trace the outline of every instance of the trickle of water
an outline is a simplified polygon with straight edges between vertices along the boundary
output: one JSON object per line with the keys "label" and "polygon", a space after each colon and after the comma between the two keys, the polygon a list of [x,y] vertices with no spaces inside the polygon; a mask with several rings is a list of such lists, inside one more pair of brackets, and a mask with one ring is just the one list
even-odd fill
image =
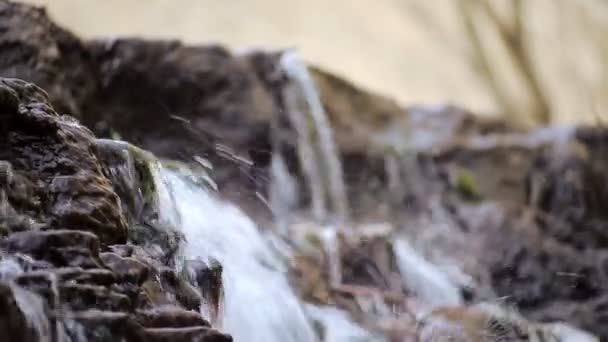
{"label": "trickle of water", "polygon": [[5,281],[10,280],[22,273],[23,273],[23,269],[16,259],[9,257],[4,257],[0,262],[0,281]]}
{"label": "trickle of water", "polygon": [[270,198],[270,206],[273,212],[276,225],[282,234],[286,235],[288,231],[289,217],[290,211],[296,207],[298,200],[298,185],[289,172],[284,160],[279,151],[274,151],[271,164],[271,181],[269,186]]}
{"label": "trickle of water", "polygon": [[463,301],[460,289],[454,285],[440,269],[417,253],[407,240],[397,238],[393,242],[393,248],[404,285],[409,290],[413,292],[420,301],[427,304],[431,307],[442,305],[461,305]]}
{"label": "trickle of water", "polygon": [[326,253],[328,261],[328,265],[330,280],[329,278],[331,286],[336,286],[340,285],[342,280],[341,275],[342,274],[341,265],[339,245],[337,230],[333,227],[329,226],[322,229],[320,236],[322,245],[325,253]]}
{"label": "trickle of water", "polygon": [[29,330],[29,335],[33,337],[33,340],[41,342],[51,342],[51,328],[50,323],[44,308],[44,300],[37,295],[23,289],[15,285],[11,285],[11,289],[17,306],[23,315],[28,326]]}
{"label": "trickle of water", "polygon": [[[345,222],[348,218],[348,203],[342,169],[337,147],[334,141],[332,129],[313,81],[305,64],[300,60],[295,52],[290,50],[283,53],[281,57],[281,66],[289,77],[299,89],[310,115],[310,121],[298,111],[295,105],[296,99],[288,98],[286,102],[288,115],[293,116],[292,122],[301,137],[308,135],[308,138],[304,138],[303,144],[311,144],[310,137],[314,136],[317,140],[314,146],[306,147],[306,156],[300,157],[304,169],[317,167],[322,164],[325,169],[317,170],[317,175],[310,175],[317,178],[308,181],[318,185],[312,190],[319,192],[319,186],[329,189],[327,197],[331,202],[332,212],[339,223]],[[320,158],[313,158],[309,150],[317,150]],[[308,122],[312,122],[315,131],[310,130]],[[320,195],[313,192],[313,198]]]}
{"label": "trickle of water", "polygon": [[381,341],[382,339],[371,334],[367,331],[363,329],[351,320],[346,313],[336,308],[329,306],[318,306],[310,305],[306,305],[306,310],[311,319],[317,323],[321,329],[322,341],[329,342],[360,342]]}
{"label": "trickle of water", "polygon": [[284,95],[285,99],[287,117],[297,133],[297,143],[296,143],[299,161],[307,184],[310,190],[311,202],[311,208],[314,218],[320,221],[325,220],[327,215],[327,207],[324,186],[324,180],[322,177],[322,171],[318,163],[319,160],[316,155],[316,150],[312,141],[313,135],[309,124],[307,118],[300,108],[301,104],[301,99],[292,87],[287,87]]}
{"label": "trickle of water", "polygon": [[184,180],[176,171],[161,169],[161,178],[175,199],[174,204],[164,204],[160,206],[175,207],[181,219],[175,226],[185,235],[186,241],[182,249],[183,257],[188,260],[199,260],[209,263],[213,258],[223,264],[224,303],[221,329],[232,335],[236,341],[286,341],[301,342],[315,341],[315,334],[300,303],[288,284],[285,272],[285,267],[273,253],[253,222],[239,209],[214,197],[204,189]]}

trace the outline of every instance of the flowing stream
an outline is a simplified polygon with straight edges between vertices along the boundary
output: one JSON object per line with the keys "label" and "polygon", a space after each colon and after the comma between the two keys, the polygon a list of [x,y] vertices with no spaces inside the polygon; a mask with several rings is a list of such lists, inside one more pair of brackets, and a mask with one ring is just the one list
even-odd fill
{"label": "flowing stream", "polygon": [[192,183],[177,171],[161,168],[160,173],[161,179],[172,195],[162,197],[161,201],[170,201],[170,203],[160,203],[162,208],[175,208],[179,218],[175,225],[185,234],[186,241],[182,250],[183,257],[187,260],[199,260],[207,263],[217,259],[223,266],[223,279],[224,291],[223,316],[219,328],[231,334],[236,341],[303,342],[316,341],[317,337],[311,323],[311,318],[324,325],[325,340],[330,342],[361,340],[367,333],[355,324],[351,322],[345,313],[335,308],[323,308],[302,304],[293,292],[288,283],[286,274],[287,270],[282,258],[272,249],[267,237],[263,235],[251,219],[235,206],[219,199],[205,188]]}

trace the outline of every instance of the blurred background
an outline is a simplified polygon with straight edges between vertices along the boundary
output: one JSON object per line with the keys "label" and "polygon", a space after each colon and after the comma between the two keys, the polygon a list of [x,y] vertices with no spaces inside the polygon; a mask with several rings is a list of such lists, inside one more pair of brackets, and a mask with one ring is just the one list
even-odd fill
{"label": "blurred background", "polygon": [[485,115],[502,115],[515,123],[527,126],[566,121],[602,123],[608,120],[608,0],[598,0],[419,0],[145,0],[29,0],[25,2],[45,5],[53,18],[84,38],[122,36],[140,36],[152,38],[178,38],[190,43],[220,43],[235,49],[254,47],[280,48],[296,46],[307,60],[345,77],[365,88],[391,96],[405,104],[424,103],[453,103]]}

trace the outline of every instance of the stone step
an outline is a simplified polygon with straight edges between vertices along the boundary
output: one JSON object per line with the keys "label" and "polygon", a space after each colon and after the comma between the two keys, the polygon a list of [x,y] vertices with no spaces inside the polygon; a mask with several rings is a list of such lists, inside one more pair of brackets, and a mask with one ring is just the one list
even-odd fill
{"label": "stone step", "polygon": [[136,324],[134,320],[127,313],[107,311],[92,309],[91,310],[72,312],[66,317],[82,326],[87,342],[108,342],[113,341],[136,342],[144,342],[142,327]]}
{"label": "stone step", "polygon": [[72,310],[84,310],[92,308],[96,308],[102,310],[106,310],[127,312],[132,309],[132,303],[128,296],[116,292],[107,287],[82,284],[60,284],[59,291],[61,303],[65,303],[69,305]]}
{"label": "stone step", "polygon": [[99,256],[99,240],[96,235],[89,232],[77,230],[48,230],[44,231],[25,231],[12,234],[1,244],[8,253],[20,253],[32,256],[33,258],[50,262],[57,267],[70,266],[88,268],[103,268]]}
{"label": "stone step", "polygon": [[96,235],[89,232],[77,230],[46,230],[44,231],[27,231],[11,234],[6,240],[4,245],[9,253],[13,253],[18,252],[33,255],[38,255],[43,254],[47,251],[49,247],[69,247],[78,246],[85,247],[98,254],[99,248],[99,241]]}
{"label": "stone step", "polygon": [[[91,310],[71,312],[67,317],[83,326],[88,342],[107,341],[146,342],[231,342],[232,338],[213,329],[200,319],[194,319],[194,312],[186,314],[182,313],[177,314],[183,317],[188,316],[188,322],[197,324],[192,326],[157,327],[145,327],[141,324],[143,316],[146,324],[157,324],[161,322],[158,318],[168,313],[180,311],[179,309],[165,308],[165,312],[160,314],[148,312],[137,312],[138,319],[131,314],[93,309]],[[163,321],[170,324],[177,324],[177,321]]]}
{"label": "stone step", "polygon": [[232,338],[230,336],[204,326],[197,327],[177,328],[148,328],[144,329],[145,341],[150,342],[232,342]]}
{"label": "stone step", "polygon": [[117,277],[112,271],[105,269],[85,269],[77,267],[71,267],[69,268],[62,268],[54,270],[61,282],[73,282],[79,284],[87,284],[105,286],[109,286],[117,282]]}
{"label": "stone step", "polygon": [[123,257],[115,253],[110,252],[100,253],[100,258],[108,268],[112,270],[116,276],[120,281],[129,282],[134,284],[141,285],[148,277],[150,273],[150,267],[136,259],[131,257]]}
{"label": "stone step", "polygon": [[210,324],[201,316],[199,312],[184,310],[174,306],[168,305],[146,310],[138,310],[135,315],[135,317],[138,323],[147,328],[154,328],[169,327],[174,328],[194,326],[203,326],[210,327]]}

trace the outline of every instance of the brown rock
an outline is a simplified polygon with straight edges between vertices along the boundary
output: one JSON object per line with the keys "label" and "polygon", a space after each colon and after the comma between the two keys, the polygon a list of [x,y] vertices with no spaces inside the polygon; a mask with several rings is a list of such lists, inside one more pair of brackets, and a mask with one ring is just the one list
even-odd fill
{"label": "brown rock", "polygon": [[57,267],[68,266],[90,268],[100,268],[101,266],[98,253],[99,249],[99,241],[96,235],[85,231],[59,230],[52,231],[29,231],[12,234],[4,243],[6,250],[11,253],[21,253],[30,255],[37,259],[41,259],[51,262]]}
{"label": "brown rock", "polygon": [[122,312],[126,312],[131,311],[132,307],[129,297],[115,292],[111,289],[107,287],[101,286],[78,284],[72,284],[66,283],[59,286],[59,292],[63,304],[68,304],[72,310],[85,310],[91,308],[95,308],[101,310],[108,310]]}
{"label": "brown rock", "polygon": [[174,306],[161,306],[157,308],[137,311],[136,316],[136,321],[141,325],[148,328],[156,328],[167,327],[172,328],[198,326],[210,326],[208,322],[204,320],[198,311],[187,311]]}
{"label": "brown rock", "polygon": [[[121,210],[119,200],[110,183],[103,175],[98,160],[92,151],[93,137],[91,132],[70,118],[59,116],[50,106],[46,93],[34,85],[16,79],[0,79],[0,99],[6,99],[4,107],[13,109],[0,111],[0,160],[5,160],[11,163],[14,174],[22,177],[35,180],[35,187],[30,185],[31,195],[36,201],[37,205],[25,205],[19,200],[18,187],[14,187],[8,194],[9,201],[18,213],[28,214],[34,220],[46,223],[54,228],[83,229],[95,232],[104,243],[122,242],[126,241],[126,222]],[[20,104],[17,109],[12,105],[15,101]]]}
{"label": "brown rock", "polygon": [[87,341],[102,342],[124,341],[127,342],[145,342],[141,327],[127,313],[104,311],[95,309],[72,313],[68,317],[82,325]]}
{"label": "brown rock", "polygon": [[122,257],[114,253],[107,252],[101,254],[101,258],[107,267],[109,267],[120,280],[140,285],[147,279],[150,272],[150,270],[148,266],[134,258],[128,257]]}
{"label": "brown rock", "polygon": [[12,341],[34,342],[43,341],[50,341],[51,332],[50,328],[50,324],[45,314],[45,309],[43,301],[37,295],[13,285],[0,282],[0,331],[2,331],[3,340]]}
{"label": "brown rock", "polygon": [[198,327],[176,328],[148,328],[144,330],[146,341],[151,342],[232,342],[232,338],[230,336],[220,333],[217,331],[203,326]]}
{"label": "brown rock", "polygon": [[86,284],[104,286],[109,286],[117,282],[117,275],[111,271],[106,269],[86,269],[75,267],[71,268],[62,268],[55,270],[55,273],[61,282],[73,282],[79,284]]}

